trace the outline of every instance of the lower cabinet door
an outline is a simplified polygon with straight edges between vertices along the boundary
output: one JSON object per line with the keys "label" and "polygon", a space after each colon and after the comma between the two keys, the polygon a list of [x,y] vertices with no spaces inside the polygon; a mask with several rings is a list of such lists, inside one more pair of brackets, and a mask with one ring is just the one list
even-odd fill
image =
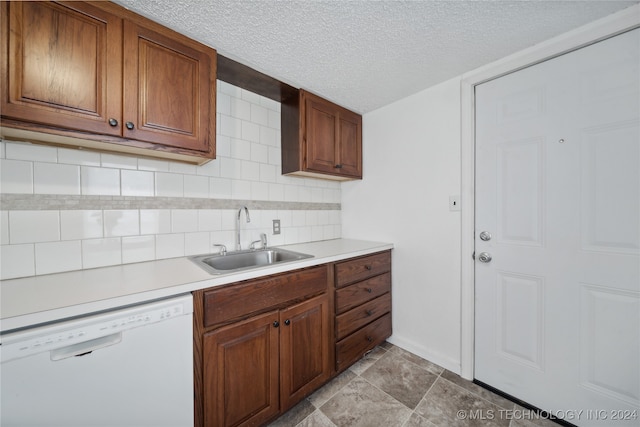
{"label": "lower cabinet door", "polygon": [[204,425],[208,427],[249,426],[257,426],[271,418],[279,412],[279,311],[273,311],[214,331],[204,336],[203,350],[204,370],[203,374],[204,386]]}
{"label": "lower cabinet door", "polygon": [[281,311],[280,316],[281,328],[280,332],[281,346],[281,410],[284,412],[327,381],[331,373],[330,346],[330,339],[332,335],[330,330],[329,307],[328,298],[325,294]]}

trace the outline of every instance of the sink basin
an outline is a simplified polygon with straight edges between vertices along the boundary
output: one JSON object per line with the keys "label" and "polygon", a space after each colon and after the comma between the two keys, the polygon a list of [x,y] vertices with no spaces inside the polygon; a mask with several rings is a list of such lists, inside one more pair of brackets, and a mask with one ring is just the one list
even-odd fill
{"label": "sink basin", "polygon": [[199,266],[210,273],[215,274],[221,274],[287,262],[295,261],[313,257],[312,255],[276,248],[268,248],[260,250],[240,251],[227,253],[226,255],[219,254],[215,255],[210,254],[193,256],[189,258]]}

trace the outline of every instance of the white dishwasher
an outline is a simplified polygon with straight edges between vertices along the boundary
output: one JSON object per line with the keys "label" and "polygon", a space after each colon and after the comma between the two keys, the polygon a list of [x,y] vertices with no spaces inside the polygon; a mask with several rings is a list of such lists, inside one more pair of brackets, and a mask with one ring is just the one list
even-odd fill
{"label": "white dishwasher", "polygon": [[193,427],[193,385],[192,296],[188,294],[167,299],[124,308],[1,335],[0,358],[0,424],[4,427],[16,426],[45,427],[63,426],[138,427]]}

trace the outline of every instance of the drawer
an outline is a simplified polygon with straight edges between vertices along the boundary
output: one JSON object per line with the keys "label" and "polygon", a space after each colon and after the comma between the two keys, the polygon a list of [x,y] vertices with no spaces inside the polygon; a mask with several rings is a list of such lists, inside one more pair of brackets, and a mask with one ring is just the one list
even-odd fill
{"label": "drawer", "polygon": [[336,367],[338,371],[343,370],[362,357],[367,352],[383,342],[390,336],[392,331],[391,318],[391,314],[387,314],[382,317],[343,339],[336,344]]}
{"label": "drawer", "polygon": [[348,311],[336,317],[336,339],[340,340],[370,322],[391,311],[391,296],[389,292],[381,296],[362,305]]}
{"label": "drawer", "polygon": [[204,292],[204,326],[208,327],[224,323],[276,308],[280,308],[287,304],[304,300],[325,292],[328,285],[326,264],[318,267],[309,268],[253,280],[245,281],[218,289],[209,290]]}
{"label": "drawer", "polygon": [[386,273],[361,282],[356,283],[347,287],[336,290],[336,313],[339,314],[375,298],[380,296],[385,293],[389,292],[391,288],[391,277],[390,273]]}
{"label": "drawer", "polygon": [[380,253],[354,259],[335,264],[335,287],[342,287],[354,282],[363,280],[385,272],[391,272],[391,255],[390,250]]}

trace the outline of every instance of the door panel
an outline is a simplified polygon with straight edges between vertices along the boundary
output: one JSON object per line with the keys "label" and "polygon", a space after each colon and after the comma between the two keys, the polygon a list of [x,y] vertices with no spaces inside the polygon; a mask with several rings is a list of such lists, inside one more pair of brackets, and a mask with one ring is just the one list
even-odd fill
{"label": "door panel", "polygon": [[[476,261],[475,378],[515,397],[547,411],[586,410],[582,417],[568,421],[578,425],[611,425],[613,411],[636,411],[633,418],[617,421],[615,425],[637,425],[640,412],[640,174],[640,33],[637,29],[475,87],[476,89],[476,254],[491,254],[491,262]],[[603,410],[610,416],[604,419],[588,415]],[[478,238],[482,230],[492,233],[489,241]]]}
{"label": "door panel", "polygon": [[122,125],[109,125],[109,118],[120,121],[122,110],[121,96],[122,54],[122,42],[121,19],[85,3],[73,2],[60,4],[51,2],[8,2],[2,5],[3,25],[3,54],[12,59],[2,73],[2,116],[71,129],[79,129],[103,134],[120,135]]}

